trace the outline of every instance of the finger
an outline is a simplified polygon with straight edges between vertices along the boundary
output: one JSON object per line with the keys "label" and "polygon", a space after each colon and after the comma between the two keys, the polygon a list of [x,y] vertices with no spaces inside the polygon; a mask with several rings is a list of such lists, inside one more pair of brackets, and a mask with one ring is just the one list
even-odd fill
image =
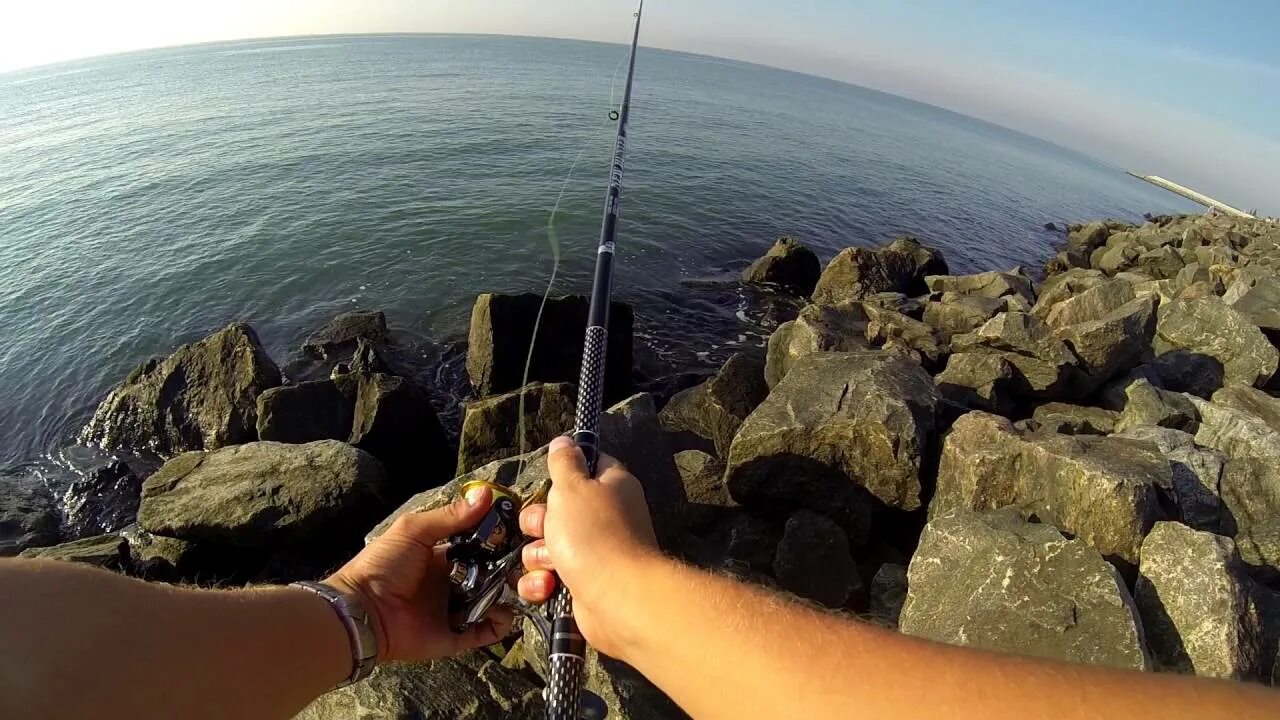
{"label": "finger", "polygon": [[514,625],[514,615],[511,610],[500,606],[493,606],[483,619],[459,635],[454,636],[454,649],[453,654],[467,650],[495,644],[509,635]]}
{"label": "finger", "polygon": [[561,436],[552,441],[549,447],[548,466],[549,473],[553,483],[565,483],[586,481],[590,479],[587,469],[587,463],[582,451],[570,437]]}
{"label": "finger", "polygon": [[525,546],[522,551],[522,561],[527,571],[544,570],[554,570],[545,540],[539,540]]}
{"label": "finger", "polygon": [[427,546],[431,546],[457,533],[476,527],[482,520],[492,501],[492,491],[485,487],[472,488],[468,495],[444,507],[425,512],[407,513],[396,520],[389,532],[405,535]]}
{"label": "finger", "polygon": [[540,538],[544,536],[544,525],[547,508],[546,504],[536,504],[523,509],[519,517],[519,521],[522,532],[528,537]]}
{"label": "finger", "polygon": [[520,578],[517,589],[520,597],[529,602],[536,604],[543,603],[550,599],[556,588],[556,576],[548,570],[538,570],[528,573]]}

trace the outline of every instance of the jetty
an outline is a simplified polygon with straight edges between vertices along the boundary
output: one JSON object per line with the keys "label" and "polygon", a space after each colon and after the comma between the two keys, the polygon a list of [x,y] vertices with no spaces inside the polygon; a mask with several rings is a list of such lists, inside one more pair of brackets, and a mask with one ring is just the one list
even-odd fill
{"label": "jetty", "polygon": [[1255,215],[1224,203],[1194,190],[1160,177],[1151,175],[1142,175],[1129,171],[1128,174],[1181,196],[1197,203],[1233,216],[1250,219],[1256,219]]}

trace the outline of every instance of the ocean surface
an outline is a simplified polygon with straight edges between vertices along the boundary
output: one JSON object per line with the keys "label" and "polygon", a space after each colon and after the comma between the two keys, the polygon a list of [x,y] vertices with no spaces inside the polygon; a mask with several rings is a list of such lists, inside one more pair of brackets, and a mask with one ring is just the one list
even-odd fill
{"label": "ocean surface", "polygon": [[[472,300],[479,291],[542,291],[551,269],[547,216],[564,188],[556,228],[562,260],[558,292],[587,292],[612,142],[611,97],[620,103],[626,48],[617,45],[520,38],[464,36],[354,36],[239,42],[127,54],[0,75],[0,470],[37,475],[56,485],[77,456],[73,439],[105,392],[140,362],[236,320],[250,322],[279,363],[289,363],[306,334],[339,312],[356,308],[384,309],[402,341],[428,349],[464,339]],[[617,296],[636,305],[640,355],[650,371],[708,367],[739,346],[758,344],[772,326],[753,295],[721,282],[784,234],[796,234],[826,259],[848,245],[875,245],[905,231],[941,248],[956,272],[1041,264],[1058,238],[1043,223],[1198,209],[1098,161],[1034,138],[923,104],[838,82],[716,58],[642,49],[638,59],[621,228]]]}

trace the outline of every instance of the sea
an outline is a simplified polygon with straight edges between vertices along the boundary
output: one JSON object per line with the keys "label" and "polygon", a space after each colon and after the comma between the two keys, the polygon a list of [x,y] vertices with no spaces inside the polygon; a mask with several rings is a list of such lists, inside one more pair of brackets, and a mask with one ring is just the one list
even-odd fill
{"label": "sea", "polygon": [[[57,490],[99,458],[74,440],[98,401],[136,365],[234,321],[249,322],[282,367],[297,359],[302,339],[332,316],[351,309],[384,309],[399,341],[457,375],[472,303],[479,292],[542,292],[559,257],[555,294],[588,292],[615,126],[609,114],[621,101],[627,48],[613,44],[495,36],[379,35],[257,40],[138,52],[0,74],[0,475],[38,479]],[[731,279],[781,235],[796,235],[826,260],[846,246],[875,246],[905,232],[943,250],[954,273],[1041,265],[1061,238],[1044,224],[1199,209],[1124,174],[1123,169],[1043,140],[912,100],[828,79],[712,57],[642,48],[638,54],[617,258],[616,295],[637,309],[637,354],[649,375],[712,368],[730,353],[759,346],[778,319],[754,293],[737,287]]]}

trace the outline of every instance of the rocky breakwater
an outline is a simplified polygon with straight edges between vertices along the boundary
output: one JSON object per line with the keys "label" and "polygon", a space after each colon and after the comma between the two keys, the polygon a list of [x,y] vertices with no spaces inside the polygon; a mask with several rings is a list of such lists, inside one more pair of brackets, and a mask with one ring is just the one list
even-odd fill
{"label": "rocky breakwater", "polygon": [[[664,550],[692,562],[937,641],[1084,663],[1273,683],[1280,632],[1280,353],[1280,227],[1261,222],[1192,216],[1156,218],[1141,226],[1112,222],[1072,226],[1040,278],[1016,268],[953,276],[941,254],[910,238],[839,253],[826,267],[794,238],[783,239],[744,273],[743,281],[808,300],[795,319],[779,327],[763,352],[736,355],[713,374],[675,394],[634,392],[630,307],[614,306],[609,409],[602,422],[602,443],[642,480]],[[444,505],[468,479],[483,478],[527,490],[545,478],[545,443],[571,427],[585,303],[576,297],[550,303],[526,388],[520,386],[537,297],[484,295],[473,310],[467,368],[473,390],[457,429],[441,426],[418,381],[391,372],[385,322],[346,319],[331,329],[346,340],[312,348],[334,367],[328,379],[286,383],[244,326],[234,326],[135,372],[99,409],[85,437],[142,444],[169,459],[142,483],[135,527],[26,553],[93,562],[154,577],[234,582],[313,575],[404,512]],[[381,668],[370,683],[329,694],[309,708],[304,717],[536,717],[542,710],[537,688],[545,674],[540,637],[530,630],[499,647],[448,662]],[[679,709],[633,670],[609,658],[592,656],[587,682],[619,718],[678,718]],[[40,501],[24,494],[27,539],[42,537]]]}

